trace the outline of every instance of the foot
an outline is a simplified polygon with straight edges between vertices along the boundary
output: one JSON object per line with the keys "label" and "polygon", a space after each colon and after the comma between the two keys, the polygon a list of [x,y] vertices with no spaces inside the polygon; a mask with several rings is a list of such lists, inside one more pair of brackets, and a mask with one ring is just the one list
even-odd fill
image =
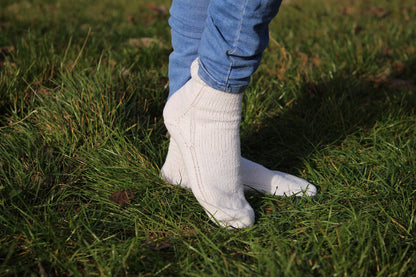
{"label": "foot", "polygon": [[[317,190],[315,186],[303,179],[283,172],[270,170],[261,165],[241,157],[240,164],[241,183],[244,184],[244,189],[249,190],[255,190],[263,193],[267,193],[279,196],[314,196]],[[164,180],[173,185],[179,185],[184,188],[191,189],[191,183],[187,175],[184,163],[178,147],[174,140],[171,139],[166,160],[161,170],[161,175]]]}
{"label": "foot", "polygon": [[[239,128],[241,116],[241,108],[242,94],[225,93],[214,89],[205,84],[198,76],[198,59],[192,64],[191,71],[192,77],[183,87],[170,97],[163,111],[164,121],[173,141],[177,144],[177,149],[170,150],[182,157],[184,173],[179,173],[179,178],[187,177],[187,187],[191,189],[196,198],[213,221],[224,227],[242,228],[251,226],[254,222],[254,212],[245,198],[240,176],[240,145]],[[162,175],[168,180],[174,181],[177,177],[169,176],[163,170]]]}

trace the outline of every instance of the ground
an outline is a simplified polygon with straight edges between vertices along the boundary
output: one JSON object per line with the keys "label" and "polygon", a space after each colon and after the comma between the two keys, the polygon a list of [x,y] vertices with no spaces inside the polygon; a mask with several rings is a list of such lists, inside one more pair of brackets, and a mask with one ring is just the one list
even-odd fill
{"label": "ground", "polygon": [[416,74],[416,5],[410,1],[284,0],[279,14],[270,27],[270,42],[261,64],[244,96],[241,133],[243,155],[270,168],[287,172],[303,177],[317,186],[318,194],[313,198],[279,198],[272,195],[248,194],[247,199],[255,209],[257,222],[253,227],[241,230],[225,230],[212,224],[190,192],[167,184],[158,175],[169,145],[162,119],[162,111],[168,92],[167,68],[170,45],[168,18],[169,1],[163,0],[148,2],[120,0],[63,1],[55,0],[23,1],[0,0],[0,188],[0,276],[48,275],[231,276],[411,276],[416,274],[415,198],[416,138]]}

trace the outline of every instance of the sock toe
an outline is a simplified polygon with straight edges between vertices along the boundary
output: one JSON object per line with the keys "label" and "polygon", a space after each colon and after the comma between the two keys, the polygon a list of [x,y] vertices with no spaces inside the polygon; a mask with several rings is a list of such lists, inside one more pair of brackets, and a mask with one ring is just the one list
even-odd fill
{"label": "sock toe", "polygon": [[273,171],[274,175],[272,182],[273,186],[275,189],[275,194],[283,196],[305,196],[303,195],[310,196],[314,196],[317,190],[314,185],[301,178],[283,172],[277,171]]}

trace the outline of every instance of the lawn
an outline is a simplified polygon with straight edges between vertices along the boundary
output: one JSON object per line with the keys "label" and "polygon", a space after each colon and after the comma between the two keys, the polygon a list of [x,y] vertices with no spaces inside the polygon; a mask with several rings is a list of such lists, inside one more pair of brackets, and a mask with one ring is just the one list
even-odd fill
{"label": "lawn", "polygon": [[261,64],[244,96],[241,130],[242,154],[275,170],[285,171],[304,178],[317,186],[318,192],[314,198],[284,198],[254,193],[245,195],[256,212],[256,224],[248,229],[226,230],[212,223],[189,191],[167,184],[158,175],[169,145],[161,115],[168,93],[168,57],[171,50],[168,17],[170,1],[82,0],[0,0],[0,276],[96,276],[416,276],[416,5],[411,1],[285,0],[278,15],[270,26],[270,42]]}

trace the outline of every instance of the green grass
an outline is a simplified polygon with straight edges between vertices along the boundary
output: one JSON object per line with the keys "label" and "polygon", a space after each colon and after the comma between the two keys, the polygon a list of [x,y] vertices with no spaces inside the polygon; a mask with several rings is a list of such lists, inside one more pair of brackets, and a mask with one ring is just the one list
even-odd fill
{"label": "green grass", "polygon": [[[298,175],[317,185],[319,191],[315,198],[279,198],[268,195],[250,194],[246,196],[255,209],[257,222],[252,228],[237,231],[225,230],[212,224],[190,192],[167,184],[158,175],[168,147],[161,114],[167,95],[167,68],[170,49],[168,15],[150,8],[141,1],[114,0],[68,1],[51,0],[23,1],[0,0],[0,276],[53,275],[214,276],[416,276],[416,114],[416,6],[410,1],[372,1],[298,0],[286,1],[270,28],[271,40],[261,65],[245,95],[241,131],[242,151],[245,156],[269,167]],[[123,190],[132,192],[131,202],[121,205],[111,200],[114,193]],[[152,38],[157,42],[149,46],[136,46],[139,38]],[[169,1],[150,1],[168,10]]]}

